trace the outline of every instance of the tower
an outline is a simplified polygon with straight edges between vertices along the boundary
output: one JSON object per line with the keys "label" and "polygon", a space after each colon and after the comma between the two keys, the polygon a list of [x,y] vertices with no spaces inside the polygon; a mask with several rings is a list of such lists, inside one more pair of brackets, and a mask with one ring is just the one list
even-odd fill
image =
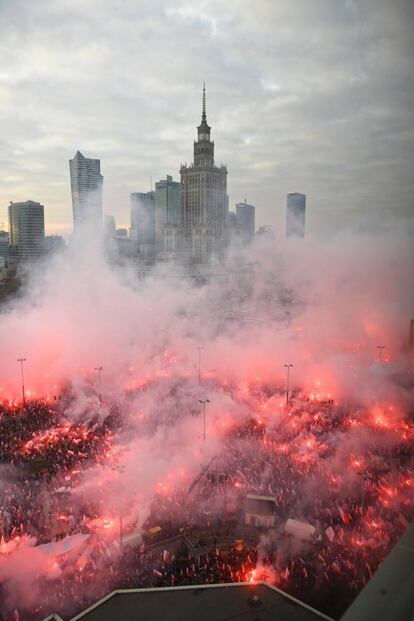
{"label": "tower", "polygon": [[142,258],[150,258],[154,256],[155,252],[155,194],[152,190],[148,192],[135,192],[130,194],[131,208],[131,219],[130,238],[137,242],[137,247]]}
{"label": "tower", "polygon": [[103,228],[103,212],[102,199],[103,177],[100,172],[100,160],[87,158],[78,150],[73,159],[69,160],[72,198],[73,212],[73,224],[74,234],[77,235],[84,230],[84,234],[101,236]]}
{"label": "tower", "polygon": [[296,192],[287,194],[287,218],[286,233],[287,237],[305,237],[305,221],[306,199],[306,195]]}
{"label": "tower", "polygon": [[198,139],[194,143],[194,160],[190,166],[184,165],[180,168],[182,197],[183,249],[186,260],[191,263],[207,263],[212,256],[220,257],[226,248],[227,240],[228,199],[227,194],[227,169],[225,165],[216,166],[214,162],[214,143],[210,138],[211,127],[207,124],[205,84],[203,86],[201,123],[197,128]]}
{"label": "tower", "polygon": [[156,246],[157,257],[162,258],[175,258],[181,246],[181,238],[180,236],[182,223],[181,186],[179,182],[173,180],[172,176],[167,175],[166,178],[155,183],[155,224]]}
{"label": "tower", "polygon": [[254,238],[255,232],[255,207],[247,203],[245,198],[244,203],[240,203],[236,204],[236,211],[237,219],[239,226],[240,235],[242,244],[247,244],[252,242]]}

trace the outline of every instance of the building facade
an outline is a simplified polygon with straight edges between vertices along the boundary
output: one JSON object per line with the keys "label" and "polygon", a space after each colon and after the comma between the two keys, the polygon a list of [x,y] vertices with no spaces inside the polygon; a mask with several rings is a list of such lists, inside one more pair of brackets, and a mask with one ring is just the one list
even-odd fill
{"label": "building facade", "polygon": [[0,257],[6,258],[8,256],[9,240],[9,235],[6,231],[0,230]]}
{"label": "building facade", "polygon": [[306,200],[306,195],[296,192],[287,194],[287,212],[286,233],[287,237],[305,237],[305,222]]}
{"label": "building facade", "polygon": [[103,206],[102,202],[103,188],[103,177],[100,171],[100,160],[87,158],[78,150],[73,159],[69,160],[73,213],[73,226],[74,234],[78,235],[83,231],[87,230],[88,234],[101,235],[103,226]]}
{"label": "building facade", "polygon": [[172,176],[168,175],[165,180],[161,180],[155,184],[155,217],[156,251],[158,257],[177,257],[181,247],[182,206],[181,201],[181,183],[173,181]]}
{"label": "building facade", "polygon": [[219,257],[224,253],[227,243],[228,200],[227,191],[227,169],[225,165],[216,166],[214,162],[214,142],[210,140],[211,127],[207,125],[205,87],[203,87],[202,123],[197,127],[198,139],[194,143],[194,161],[190,166],[184,165],[180,168],[182,199],[182,213],[183,253],[186,261],[197,264],[206,263],[214,256]]}
{"label": "building facade", "polygon": [[236,204],[236,215],[238,223],[239,233],[241,242],[243,245],[251,243],[253,241],[255,233],[255,207],[249,204],[245,201],[244,203],[240,203]]}
{"label": "building facade", "polygon": [[56,253],[61,252],[66,249],[66,244],[64,238],[60,236],[56,235],[45,236],[45,248],[46,254],[52,254]]}
{"label": "building facade", "polygon": [[155,194],[153,190],[149,192],[135,192],[130,195],[131,218],[130,239],[137,241],[137,246],[141,257],[146,258],[155,256]]}
{"label": "building facade", "polygon": [[9,226],[10,246],[16,248],[19,261],[34,261],[40,259],[45,253],[45,236],[44,213],[44,206],[34,201],[28,200],[29,201],[15,203],[11,202],[8,208]]}

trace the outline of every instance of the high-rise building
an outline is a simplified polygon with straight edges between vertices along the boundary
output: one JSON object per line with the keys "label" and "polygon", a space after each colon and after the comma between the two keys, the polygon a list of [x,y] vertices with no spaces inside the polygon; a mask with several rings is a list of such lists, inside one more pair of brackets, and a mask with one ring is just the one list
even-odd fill
{"label": "high-rise building", "polygon": [[8,208],[10,241],[10,246],[16,248],[19,260],[26,261],[33,261],[42,257],[45,252],[45,236],[44,213],[44,206],[34,201],[28,200],[29,201],[15,203],[11,202]]}
{"label": "high-rise building", "polygon": [[110,240],[115,238],[116,230],[116,224],[115,219],[113,215],[104,215],[104,221],[103,219],[104,225],[103,224],[104,233],[104,237],[106,241]]}
{"label": "high-rise building", "polygon": [[139,192],[131,193],[130,198],[131,212],[131,218],[130,239],[135,240],[137,244],[140,255],[145,258],[152,257],[155,255],[155,194],[153,190],[149,192]]}
{"label": "high-rise building", "polygon": [[156,246],[157,256],[177,256],[181,243],[182,208],[181,199],[181,183],[173,181],[172,176],[167,175],[166,179],[158,181],[155,185],[155,218]]}
{"label": "high-rise building", "polygon": [[245,202],[236,204],[236,213],[239,229],[240,238],[242,243],[245,244],[251,243],[253,241],[255,233],[255,208],[253,205],[247,204],[246,199]]}
{"label": "high-rise building", "polygon": [[305,237],[305,221],[306,199],[306,195],[296,192],[287,194],[287,218],[286,233],[287,237]]}
{"label": "high-rise building", "polygon": [[227,169],[225,165],[216,166],[214,162],[214,142],[210,140],[210,127],[207,123],[206,110],[205,86],[203,86],[202,122],[197,128],[198,134],[198,140],[194,142],[194,161],[190,166],[184,165],[180,168],[182,197],[183,237],[183,248],[186,259],[193,263],[206,263],[213,255],[220,256],[224,252],[227,242],[228,199],[227,194]]}
{"label": "high-rise building", "polygon": [[8,256],[9,240],[9,235],[6,231],[0,230],[0,257],[4,258]]}
{"label": "high-rise building", "polygon": [[86,229],[89,235],[93,234],[101,236],[103,228],[103,207],[102,203],[103,183],[103,177],[100,171],[100,160],[87,158],[78,150],[73,159],[69,160],[73,211],[73,222],[74,234],[78,235],[81,231]]}
{"label": "high-rise building", "polygon": [[238,218],[236,213],[229,211],[227,221],[227,229],[228,239],[231,244],[239,245],[240,241],[240,231]]}

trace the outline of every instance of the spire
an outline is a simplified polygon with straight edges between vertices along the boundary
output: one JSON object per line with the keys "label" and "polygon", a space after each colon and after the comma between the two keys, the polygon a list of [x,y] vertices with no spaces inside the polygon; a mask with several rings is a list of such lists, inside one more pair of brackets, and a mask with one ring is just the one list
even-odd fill
{"label": "spire", "polygon": [[206,101],[205,86],[205,82],[203,82],[203,90],[202,109],[202,121],[206,121]]}

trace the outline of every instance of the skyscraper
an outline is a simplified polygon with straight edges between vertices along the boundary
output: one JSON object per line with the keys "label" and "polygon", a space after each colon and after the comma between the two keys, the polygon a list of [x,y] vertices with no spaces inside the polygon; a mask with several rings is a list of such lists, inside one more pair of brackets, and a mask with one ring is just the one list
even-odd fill
{"label": "skyscraper", "polygon": [[167,175],[166,179],[160,181],[155,184],[155,214],[156,246],[157,256],[163,255],[176,256],[179,250],[181,238],[182,212],[181,197],[181,184],[178,182],[174,182],[172,176]]}
{"label": "skyscraper", "polygon": [[297,192],[287,194],[287,218],[286,233],[287,237],[305,237],[305,219],[306,199],[306,195]]}
{"label": "skyscraper", "polygon": [[149,192],[136,192],[130,194],[131,216],[130,238],[136,241],[141,256],[145,258],[153,257],[155,254],[155,194],[153,190]]}
{"label": "skyscraper", "polygon": [[73,222],[74,234],[77,235],[83,230],[87,229],[89,235],[93,234],[102,236],[103,218],[102,193],[103,187],[103,177],[100,171],[100,160],[87,158],[78,150],[73,159],[69,160],[73,211]]}
{"label": "skyscraper", "polygon": [[247,204],[246,199],[245,202],[236,204],[236,214],[239,227],[239,231],[241,242],[245,244],[252,242],[254,238],[255,232],[255,208],[253,205]]}
{"label": "skyscraper", "polygon": [[29,201],[15,203],[11,202],[8,208],[10,241],[10,246],[17,248],[17,253],[19,260],[26,261],[33,261],[42,257],[45,252],[45,236],[44,213],[44,206],[34,201],[28,200]]}
{"label": "skyscraper", "polygon": [[227,241],[227,220],[228,208],[227,185],[227,168],[223,164],[219,167],[214,164],[214,142],[210,140],[210,126],[207,124],[205,86],[203,87],[202,123],[197,127],[198,135],[198,140],[194,142],[194,160],[191,166],[184,165],[180,168],[182,195],[183,236],[183,248],[186,259],[193,263],[206,263],[212,255],[220,256],[225,249]]}

